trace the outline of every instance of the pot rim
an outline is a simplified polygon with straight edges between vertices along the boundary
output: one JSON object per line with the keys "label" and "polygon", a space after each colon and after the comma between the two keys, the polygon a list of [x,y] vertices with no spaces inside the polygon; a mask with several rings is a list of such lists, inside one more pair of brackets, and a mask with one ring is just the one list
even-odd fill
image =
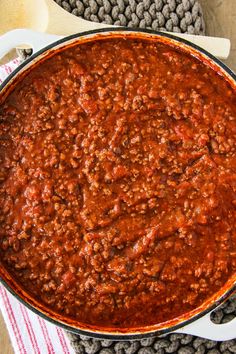
{"label": "pot rim", "polygon": [[[0,275],[0,281],[11,294],[28,308],[50,322],[70,332],[100,339],[125,340],[141,339],[170,333],[193,322],[214,310],[236,291],[236,279],[234,276],[228,280],[226,284],[215,294],[196,309],[174,319],[157,325],[146,326],[142,328],[111,328],[92,326],[78,322],[78,326],[69,324],[68,318],[62,316],[62,319],[58,319],[58,314],[51,310],[47,311],[47,306],[39,302],[25,292],[10,275],[4,276]],[[104,39],[115,33],[119,36],[133,34],[140,38],[143,34],[143,38],[159,38],[159,41],[166,39],[166,43],[183,50],[203,61],[214,70],[222,74],[225,80],[229,81],[231,85],[234,85],[236,90],[236,74],[221,61],[205,50],[194,44],[184,39],[168,33],[155,31],[146,29],[137,29],[122,27],[112,28],[107,28],[87,31],[64,37],[44,47],[31,56],[17,67],[0,86],[0,98],[3,90],[3,101],[5,94],[4,90],[10,86],[13,79],[18,80],[18,74],[33,70],[34,61],[36,65],[50,57],[50,51],[58,47],[58,51],[63,50],[67,47],[76,45],[76,40],[80,41],[81,37],[89,38],[91,35],[91,41],[98,39],[104,34]]]}

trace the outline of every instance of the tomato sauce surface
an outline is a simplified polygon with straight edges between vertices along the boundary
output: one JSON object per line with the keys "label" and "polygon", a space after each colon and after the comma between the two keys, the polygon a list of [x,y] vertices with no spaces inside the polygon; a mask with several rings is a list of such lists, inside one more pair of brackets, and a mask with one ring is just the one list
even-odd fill
{"label": "tomato sauce surface", "polygon": [[154,324],[169,320],[196,308],[221,288],[236,271],[236,93],[222,76],[194,57],[167,45],[140,39],[110,38],[82,44],[63,51],[42,63],[19,82],[14,90],[0,106],[0,256],[3,264],[29,293],[56,312],[89,324],[117,327],[134,327]]}

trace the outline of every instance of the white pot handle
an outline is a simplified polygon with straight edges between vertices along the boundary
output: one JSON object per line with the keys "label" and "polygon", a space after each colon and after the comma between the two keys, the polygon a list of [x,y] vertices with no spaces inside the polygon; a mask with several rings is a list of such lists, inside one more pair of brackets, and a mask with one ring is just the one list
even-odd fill
{"label": "white pot handle", "polygon": [[8,32],[1,36],[0,37],[0,59],[4,56],[14,48],[21,45],[28,45],[32,48],[34,53],[46,46],[56,41],[61,38],[63,37],[61,36],[53,35],[37,32],[31,30],[23,29],[17,29]]}
{"label": "white pot handle", "polygon": [[211,321],[210,317],[210,313],[208,313],[208,314],[193,322],[175,331],[174,333],[180,333],[189,334],[212,340],[219,341],[231,340],[236,338],[236,318],[229,322],[224,324],[215,324]]}

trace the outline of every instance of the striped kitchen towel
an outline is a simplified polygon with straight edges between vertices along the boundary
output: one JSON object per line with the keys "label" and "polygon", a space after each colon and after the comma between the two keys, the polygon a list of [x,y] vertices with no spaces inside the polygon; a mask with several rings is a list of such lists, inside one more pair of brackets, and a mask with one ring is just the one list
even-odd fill
{"label": "striped kitchen towel", "polygon": [[5,80],[10,73],[12,73],[13,70],[17,68],[22,61],[22,59],[18,58],[16,58],[12,60],[12,61],[1,66],[0,67],[0,84]]}
{"label": "striped kitchen towel", "polygon": [[[1,284],[0,287],[0,307],[8,330],[12,345],[16,354],[75,354],[69,342],[62,329],[46,321],[27,308],[10,294]],[[4,354],[4,348],[0,348],[0,353]]]}

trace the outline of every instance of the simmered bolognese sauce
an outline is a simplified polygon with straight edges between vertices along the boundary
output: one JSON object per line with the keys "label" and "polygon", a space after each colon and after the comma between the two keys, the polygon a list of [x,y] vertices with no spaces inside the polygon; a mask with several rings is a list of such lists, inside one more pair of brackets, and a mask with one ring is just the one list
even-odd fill
{"label": "simmered bolognese sauce", "polygon": [[107,38],[85,43],[62,51],[42,63],[19,82],[0,107],[0,254],[3,264],[26,291],[55,311],[84,323],[116,327],[131,327],[149,325],[172,319],[196,308],[222,287],[236,271],[236,92],[221,75],[194,57],[168,45],[142,39]]}

